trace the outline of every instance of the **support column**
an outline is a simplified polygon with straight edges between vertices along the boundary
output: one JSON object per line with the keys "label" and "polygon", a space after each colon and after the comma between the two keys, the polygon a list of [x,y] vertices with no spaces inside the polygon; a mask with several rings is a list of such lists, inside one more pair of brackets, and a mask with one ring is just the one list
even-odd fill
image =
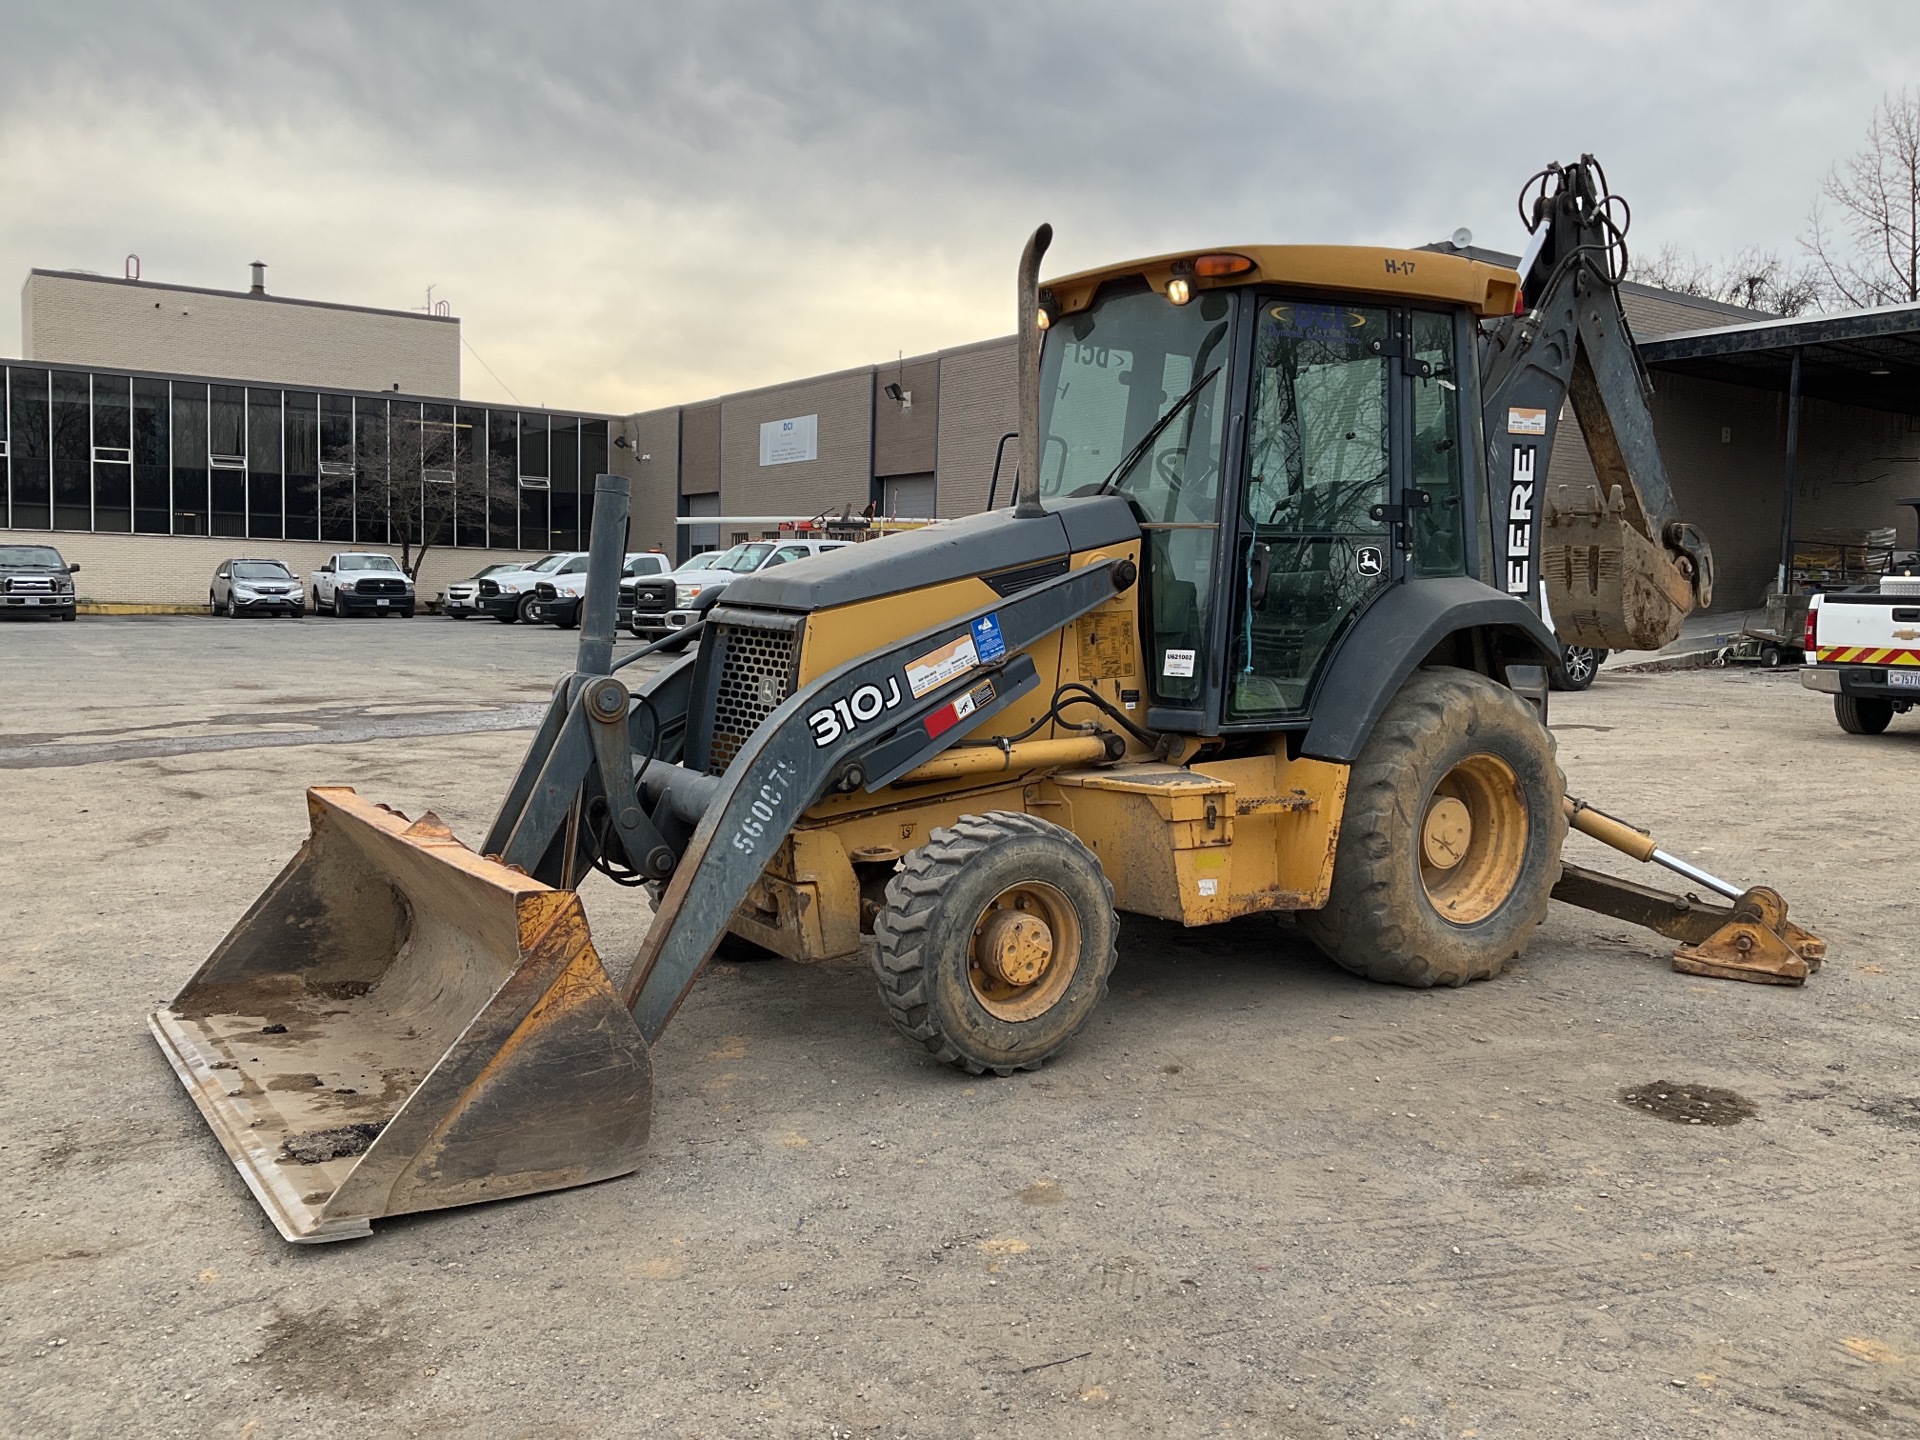
{"label": "support column", "polygon": [[1792,349],[1789,385],[1789,401],[1783,484],[1779,563],[1777,573],[1776,592],[1785,594],[1792,560],[1792,533],[1795,495],[1797,486],[1797,459],[1801,411],[1802,347],[1797,346]]}

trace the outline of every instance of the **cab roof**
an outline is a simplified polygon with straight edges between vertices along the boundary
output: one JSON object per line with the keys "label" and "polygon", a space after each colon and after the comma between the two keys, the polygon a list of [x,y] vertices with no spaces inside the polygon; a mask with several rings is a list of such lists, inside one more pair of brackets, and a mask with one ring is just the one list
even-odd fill
{"label": "cab roof", "polygon": [[[1061,315],[1087,308],[1102,283],[1143,277],[1154,290],[1163,292],[1179,266],[1196,294],[1209,289],[1262,284],[1401,300],[1466,305],[1482,316],[1512,315],[1520,289],[1519,273],[1509,268],[1435,251],[1359,246],[1309,245],[1253,245],[1177,252],[1088,270],[1044,282]],[[1235,274],[1211,277],[1191,272],[1194,261],[1219,256],[1244,257],[1252,266]]]}

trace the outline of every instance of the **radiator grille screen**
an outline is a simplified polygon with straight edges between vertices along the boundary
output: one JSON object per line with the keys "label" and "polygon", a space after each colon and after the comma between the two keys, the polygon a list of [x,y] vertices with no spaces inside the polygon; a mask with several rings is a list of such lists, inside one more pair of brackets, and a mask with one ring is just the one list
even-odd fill
{"label": "radiator grille screen", "polygon": [[797,632],[735,625],[711,626],[722,652],[720,677],[716,695],[709,751],[709,774],[722,774],[769,714],[788,698],[791,692]]}

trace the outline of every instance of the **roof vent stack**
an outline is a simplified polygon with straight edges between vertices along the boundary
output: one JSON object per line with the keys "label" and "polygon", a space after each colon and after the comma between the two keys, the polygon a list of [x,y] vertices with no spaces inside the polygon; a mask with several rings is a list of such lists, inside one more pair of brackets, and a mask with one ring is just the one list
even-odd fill
{"label": "roof vent stack", "polygon": [[265,284],[265,274],[266,266],[265,262],[256,261],[251,263],[251,281],[250,294],[263,297],[266,293]]}

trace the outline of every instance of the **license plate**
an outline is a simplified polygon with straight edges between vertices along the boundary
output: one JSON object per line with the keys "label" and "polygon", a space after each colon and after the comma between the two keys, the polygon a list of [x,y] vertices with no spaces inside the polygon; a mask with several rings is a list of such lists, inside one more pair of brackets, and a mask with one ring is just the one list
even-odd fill
{"label": "license plate", "polygon": [[385,607],[389,605],[389,600],[384,598],[380,598],[376,600],[377,607]]}
{"label": "license plate", "polygon": [[1888,669],[1886,681],[1888,686],[1894,688],[1904,688],[1920,690],[1920,669]]}

